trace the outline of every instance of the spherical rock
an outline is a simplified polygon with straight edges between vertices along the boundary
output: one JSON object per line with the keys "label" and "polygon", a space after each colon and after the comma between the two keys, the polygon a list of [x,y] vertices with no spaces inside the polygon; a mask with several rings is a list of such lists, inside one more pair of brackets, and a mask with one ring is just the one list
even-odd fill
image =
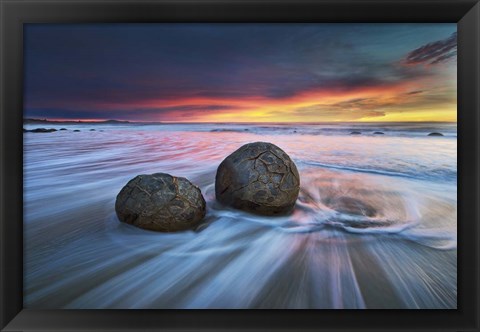
{"label": "spherical rock", "polygon": [[265,215],[271,215],[284,214],[290,212],[294,206],[299,193],[300,182],[297,168],[289,156],[281,149],[273,144],[264,142],[257,142],[244,145],[227,157],[219,166],[216,173],[215,190],[217,200],[226,205],[250,212]]}
{"label": "spherical rock", "polygon": [[116,199],[115,207],[116,213],[120,221],[145,229],[164,232],[169,232],[180,231],[195,228],[201,221],[204,217],[206,212],[206,203],[199,188],[185,178],[172,176],[164,173],[157,173],[150,175],[138,175],[127,183],[121,190]]}

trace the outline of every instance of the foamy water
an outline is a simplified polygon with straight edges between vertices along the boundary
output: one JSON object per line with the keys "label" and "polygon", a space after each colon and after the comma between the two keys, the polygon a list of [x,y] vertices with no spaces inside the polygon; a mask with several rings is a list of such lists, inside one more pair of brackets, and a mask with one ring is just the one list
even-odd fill
{"label": "foamy water", "polygon": [[[457,284],[456,252],[457,192],[456,124],[301,125],[174,125],[83,125],[46,126],[56,128],[67,127],[68,131],[24,134],[24,224],[25,234],[24,305],[28,308],[435,308],[456,308]],[[301,179],[301,191],[294,212],[284,217],[261,217],[224,207],[215,201],[214,182],[216,168],[225,157],[243,144],[256,141],[272,142],[287,152],[297,164]],[[149,174],[163,172],[186,177],[201,188],[207,202],[207,214],[204,223],[195,231],[167,234],[143,230],[117,221],[114,209],[115,197],[128,180],[139,174]],[[374,211],[368,215],[337,211],[331,202],[344,197],[357,200]],[[431,131],[443,132],[444,137],[427,137]],[[349,135],[353,130],[361,131],[361,135]],[[373,135],[373,131],[383,131],[385,135]]]}

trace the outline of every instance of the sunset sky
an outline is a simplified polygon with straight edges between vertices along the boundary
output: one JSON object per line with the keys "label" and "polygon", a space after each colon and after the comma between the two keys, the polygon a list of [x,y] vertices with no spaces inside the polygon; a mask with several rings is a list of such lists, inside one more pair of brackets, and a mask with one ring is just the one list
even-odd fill
{"label": "sunset sky", "polygon": [[25,30],[25,77],[24,116],[31,118],[61,119],[198,122],[315,122],[350,121],[456,121],[456,24],[27,24]]}

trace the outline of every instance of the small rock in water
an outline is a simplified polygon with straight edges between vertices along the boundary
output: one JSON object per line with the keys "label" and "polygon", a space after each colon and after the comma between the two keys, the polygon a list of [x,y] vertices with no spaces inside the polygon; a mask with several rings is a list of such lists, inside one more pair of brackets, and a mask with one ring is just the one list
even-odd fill
{"label": "small rock in water", "polygon": [[357,199],[344,196],[339,197],[330,198],[325,201],[325,204],[329,207],[341,213],[371,217],[375,216],[377,212],[373,207]]}
{"label": "small rock in water", "polygon": [[141,175],[137,176],[128,182],[122,189],[116,198],[115,209],[117,215],[120,221],[145,229],[163,232],[171,232],[187,230],[194,228],[200,224],[206,213],[206,204],[200,189],[185,178],[181,177],[176,177],[163,173],[157,173],[150,175]]}
{"label": "small rock in water", "polygon": [[76,129],[78,130],[74,130],[74,132],[80,132],[80,130]]}
{"label": "small rock in water", "polygon": [[65,128],[61,128],[60,131],[64,131],[68,129]]}
{"label": "small rock in water", "polygon": [[90,131],[95,131],[95,129],[90,129]]}
{"label": "small rock in water", "polygon": [[48,129],[44,128],[35,128],[37,129],[29,130],[29,132],[40,133],[48,133],[57,131],[56,129],[52,128]]}
{"label": "small rock in water", "polygon": [[362,133],[358,131],[353,131],[349,134],[354,135],[359,135]]}
{"label": "small rock in water", "polygon": [[299,193],[300,182],[298,170],[289,156],[281,149],[273,144],[264,142],[257,142],[244,145],[223,160],[217,170],[215,184],[215,192],[217,200],[226,205],[246,211],[263,215],[271,215],[284,214],[290,212],[294,206]]}
{"label": "small rock in water", "polygon": [[372,134],[376,135],[384,135],[384,133],[382,132],[377,131]]}
{"label": "small rock in water", "polygon": [[443,134],[436,132],[431,132],[433,133],[429,133],[428,136],[445,136]]}

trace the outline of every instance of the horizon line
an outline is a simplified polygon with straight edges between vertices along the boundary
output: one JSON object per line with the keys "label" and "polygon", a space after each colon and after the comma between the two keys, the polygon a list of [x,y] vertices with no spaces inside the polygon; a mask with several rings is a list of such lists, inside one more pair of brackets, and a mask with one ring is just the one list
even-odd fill
{"label": "horizon line", "polygon": [[110,119],[69,119],[47,118],[34,118],[24,117],[23,120],[43,121],[52,122],[106,122],[110,121],[134,123],[149,123],[156,124],[154,123],[175,124],[199,124],[203,123],[208,124],[251,124],[273,123],[280,124],[310,124],[333,123],[458,123],[458,121],[435,121],[429,120],[391,121],[320,121],[250,121],[246,122],[222,121],[179,121],[157,120],[132,120]]}

